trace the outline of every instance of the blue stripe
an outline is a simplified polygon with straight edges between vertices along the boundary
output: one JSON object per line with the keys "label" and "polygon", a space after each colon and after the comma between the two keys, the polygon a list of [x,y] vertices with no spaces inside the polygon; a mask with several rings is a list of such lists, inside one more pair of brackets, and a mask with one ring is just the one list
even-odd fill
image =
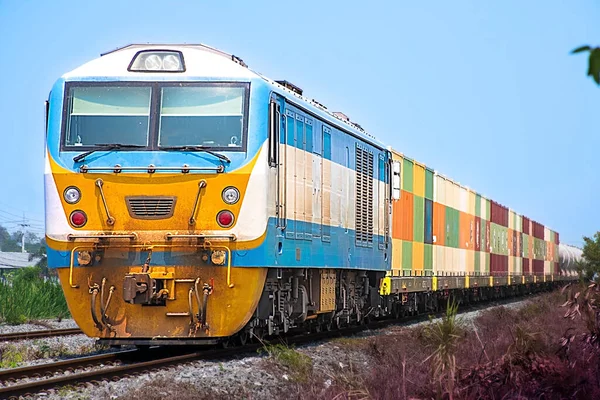
{"label": "blue stripe", "polygon": [[[303,239],[286,239],[280,234],[275,225],[275,219],[270,217],[268,225],[266,239],[255,249],[234,251],[232,255],[232,266],[237,267],[325,268],[364,269],[385,271],[390,269],[391,244],[387,250],[379,248],[383,240],[383,236],[374,236],[374,242],[372,247],[357,247],[355,243],[355,231],[336,227],[330,227],[331,231],[329,242],[324,242],[321,238]],[[199,256],[186,253],[173,253],[169,251],[154,251],[152,257],[152,265],[163,266],[181,265],[186,266],[199,266]],[[110,266],[141,266],[147,257],[147,252],[130,251],[127,259],[106,259],[105,263],[110,262]],[[48,248],[48,267],[53,268],[69,267],[70,252],[59,251]],[[304,223],[313,232],[317,232],[319,225]]]}

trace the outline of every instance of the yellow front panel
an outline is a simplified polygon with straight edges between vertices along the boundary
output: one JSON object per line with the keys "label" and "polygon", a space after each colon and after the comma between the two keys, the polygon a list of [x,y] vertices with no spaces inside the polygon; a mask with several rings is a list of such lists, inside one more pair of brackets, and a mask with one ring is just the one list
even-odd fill
{"label": "yellow front panel", "polygon": [[[121,296],[124,276],[130,271],[129,267],[76,267],[73,272],[73,281],[80,287],[72,289],[69,284],[69,268],[57,268],[71,314],[86,335],[96,337],[134,338],[139,337],[220,337],[233,335],[248,322],[254,311],[263,290],[267,268],[233,268],[231,278],[234,288],[227,287],[226,267],[206,267],[174,266],[175,278],[194,280],[199,277],[203,283],[214,282],[214,290],[208,299],[207,316],[208,331],[194,330],[190,334],[190,316],[168,316],[167,313],[189,313],[188,294],[193,282],[175,283],[175,300],[166,300],[166,306],[145,306],[126,303]],[[112,284],[116,289],[106,312],[116,332],[111,335],[107,330],[101,331],[95,327],[91,312],[91,296],[88,290],[88,282],[100,284],[104,277],[107,283],[106,292]],[[199,312],[194,300],[193,313]],[[98,316],[100,306],[98,301],[97,308]]]}

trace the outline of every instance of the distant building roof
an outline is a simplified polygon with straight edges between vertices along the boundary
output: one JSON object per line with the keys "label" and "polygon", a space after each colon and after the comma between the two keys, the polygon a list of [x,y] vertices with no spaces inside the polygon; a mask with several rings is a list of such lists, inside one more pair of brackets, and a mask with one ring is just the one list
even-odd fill
{"label": "distant building roof", "polygon": [[8,269],[21,268],[35,265],[39,261],[39,257],[35,257],[30,260],[30,253],[14,252],[0,252],[0,269]]}

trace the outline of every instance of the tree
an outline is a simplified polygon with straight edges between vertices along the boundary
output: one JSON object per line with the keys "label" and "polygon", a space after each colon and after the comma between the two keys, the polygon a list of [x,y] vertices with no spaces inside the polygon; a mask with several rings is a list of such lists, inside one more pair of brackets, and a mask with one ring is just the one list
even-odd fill
{"label": "tree", "polygon": [[597,85],[600,85],[600,47],[593,48],[588,45],[585,45],[572,50],[571,54],[586,52],[590,53],[589,54],[588,67],[588,71],[587,75],[593,78]]}
{"label": "tree", "polygon": [[591,238],[583,236],[584,243],[583,252],[583,260],[581,265],[584,275],[589,278],[593,278],[595,276],[600,276],[600,230]]}

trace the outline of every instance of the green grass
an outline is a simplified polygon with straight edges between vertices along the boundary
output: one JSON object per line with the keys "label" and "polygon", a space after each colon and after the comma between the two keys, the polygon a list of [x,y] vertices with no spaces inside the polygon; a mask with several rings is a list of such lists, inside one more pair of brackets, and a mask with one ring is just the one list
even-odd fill
{"label": "green grass", "polygon": [[292,379],[299,382],[306,382],[313,368],[312,359],[308,356],[299,352],[292,347],[290,347],[284,344],[267,344],[258,352],[266,352],[270,358],[286,368],[290,372]]}
{"label": "green grass", "polygon": [[40,274],[41,270],[36,267],[27,267],[16,271],[9,275],[6,282],[0,281],[0,322],[11,324],[18,324],[27,322],[28,320],[44,318],[64,318],[69,316],[68,308],[61,288],[59,284],[51,280],[44,280]]}

